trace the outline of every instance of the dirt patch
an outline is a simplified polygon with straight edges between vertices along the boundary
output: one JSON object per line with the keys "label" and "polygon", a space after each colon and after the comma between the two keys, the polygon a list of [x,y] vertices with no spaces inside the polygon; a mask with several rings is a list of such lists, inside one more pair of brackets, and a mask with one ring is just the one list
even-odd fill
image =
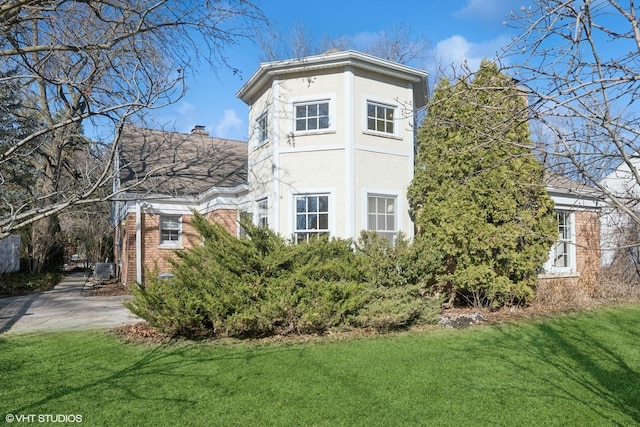
{"label": "dirt patch", "polygon": [[94,296],[110,296],[131,295],[131,291],[124,285],[118,282],[106,282],[96,283],[89,281],[85,285],[81,292],[81,295],[89,297]]}
{"label": "dirt patch", "polygon": [[176,341],[176,338],[170,335],[160,332],[148,324],[143,322],[141,323],[131,324],[118,327],[113,330],[116,336],[126,342],[132,343],[149,344],[164,344]]}

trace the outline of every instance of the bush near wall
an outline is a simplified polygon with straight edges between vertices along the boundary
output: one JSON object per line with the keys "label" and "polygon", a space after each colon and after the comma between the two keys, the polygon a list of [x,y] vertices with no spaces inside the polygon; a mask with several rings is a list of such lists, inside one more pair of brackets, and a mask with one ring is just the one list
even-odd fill
{"label": "bush near wall", "polygon": [[195,214],[193,224],[203,238],[204,245],[177,253],[177,260],[172,262],[174,279],[158,281],[157,274],[147,275],[152,278],[134,290],[134,299],[127,305],[133,312],[164,332],[193,337],[216,336],[251,337],[293,333],[321,333],[335,327],[352,326],[385,329],[404,327],[418,322],[437,321],[441,301],[431,296],[417,279],[416,272],[411,269],[411,256],[407,241],[396,251],[373,235],[368,235],[354,253],[352,241],[339,239],[316,239],[293,245],[268,229],[256,227],[246,222],[242,224],[248,238],[237,238],[229,234],[224,227]]}

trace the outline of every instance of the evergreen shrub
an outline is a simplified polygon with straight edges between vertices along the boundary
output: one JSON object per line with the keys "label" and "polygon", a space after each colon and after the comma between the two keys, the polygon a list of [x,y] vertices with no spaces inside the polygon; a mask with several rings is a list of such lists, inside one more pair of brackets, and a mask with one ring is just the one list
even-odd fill
{"label": "evergreen shrub", "polygon": [[240,239],[230,235],[223,226],[207,220],[199,214],[194,214],[193,225],[203,238],[203,245],[177,252],[177,259],[172,261],[174,278],[159,281],[157,274],[151,273],[145,285],[139,284],[134,290],[134,299],[127,304],[129,308],[152,325],[166,332],[191,337],[221,336],[252,337],[292,333],[322,333],[331,328],[357,326],[380,329],[389,329],[408,326],[416,322],[437,321],[440,300],[429,296],[419,274],[410,243],[401,237],[394,249],[383,239],[371,234],[356,252],[350,240],[319,238],[293,245],[269,229],[257,227],[245,221],[241,223],[248,237]]}

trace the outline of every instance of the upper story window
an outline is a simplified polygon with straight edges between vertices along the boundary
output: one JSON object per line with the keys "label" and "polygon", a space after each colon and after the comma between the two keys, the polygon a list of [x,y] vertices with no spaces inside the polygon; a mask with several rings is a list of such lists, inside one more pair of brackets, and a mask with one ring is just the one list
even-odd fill
{"label": "upper story window", "polygon": [[328,100],[323,102],[301,103],[294,104],[295,116],[295,131],[310,131],[328,129],[330,124],[329,119],[329,104]]}
{"label": "upper story window", "polygon": [[390,134],[394,134],[395,130],[394,123],[395,107],[387,105],[371,102],[367,102],[367,129],[371,131]]}
{"label": "upper story window", "polygon": [[575,244],[574,239],[575,237],[573,219],[573,213],[558,211],[556,215],[558,223],[558,239],[552,246],[549,259],[545,265],[545,269],[547,273],[568,273],[575,270]]}
{"label": "upper story window", "polygon": [[268,113],[266,112],[260,115],[256,121],[256,127],[258,139],[258,143],[261,144],[265,143],[268,139],[269,134],[268,129]]}
{"label": "upper story window", "polygon": [[264,198],[266,199],[258,200],[257,202],[256,221],[256,225],[264,228],[268,228],[268,199]]}
{"label": "upper story window", "polygon": [[295,197],[295,216],[296,220],[295,229],[295,241],[298,242],[314,237],[325,236],[329,236],[329,195],[325,194],[317,195],[301,195]]}
{"label": "upper story window", "polygon": [[396,196],[370,195],[368,197],[368,206],[367,210],[368,216],[368,230],[373,231],[377,234],[386,238],[393,244],[397,233],[396,208]]}
{"label": "upper story window", "polygon": [[181,240],[182,229],[181,224],[181,217],[173,215],[161,215],[160,220],[160,245],[179,245]]}

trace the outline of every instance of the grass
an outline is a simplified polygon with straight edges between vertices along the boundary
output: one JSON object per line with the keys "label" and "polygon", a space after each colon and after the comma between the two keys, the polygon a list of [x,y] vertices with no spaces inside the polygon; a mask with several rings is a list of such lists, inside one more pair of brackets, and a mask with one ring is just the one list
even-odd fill
{"label": "grass", "polygon": [[154,426],[270,425],[385,426],[391,425],[478,426],[579,426],[640,425],[640,305],[628,305],[532,322],[457,330],[439,329],[430,333],[404,333],[368,338],[288,344],[255,344],[185,343],[169,345],[126,344],[107,331],[25,335],[0,335],[0,414],[80,414],[84,425],[117,426],[125,425]]}

